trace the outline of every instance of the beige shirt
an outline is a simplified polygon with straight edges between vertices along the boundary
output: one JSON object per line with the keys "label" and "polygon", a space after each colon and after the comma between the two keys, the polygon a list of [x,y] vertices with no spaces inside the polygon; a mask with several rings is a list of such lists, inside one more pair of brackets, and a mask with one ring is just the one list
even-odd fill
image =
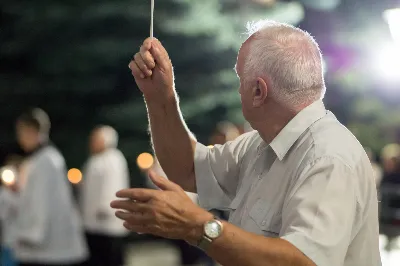
{"label": "beige shirt", "polygon": [[370,162],[363,148],[354,136],[326,109],[321,101],[317,101],[299,113],[279,134],[269,145],[263,141],[257,131],[246,133],[235,140],[224,145],[217,145],[210,149],[200,144],[196,146],[195,163],[196,179],[200,205],[207,209],[217,208],[231,210],[229,221],[247,231],[268,237],[279,237],[290,242],[319,266],[379,266],[381,262],[378,243],[379,239],[377,197],[374,177]]}

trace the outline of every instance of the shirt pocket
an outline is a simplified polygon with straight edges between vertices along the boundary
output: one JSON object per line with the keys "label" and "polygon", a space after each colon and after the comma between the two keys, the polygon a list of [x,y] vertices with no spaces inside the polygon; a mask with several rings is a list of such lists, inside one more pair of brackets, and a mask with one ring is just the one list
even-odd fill
{"label": "shirt pocket", "polygon": [[258,199],[251,209],[249,213],[250,218],[252,219],[258,228],[264,236],[273,237],[278,237],[281,227],[281,216],[279,211],[275,209],[273,205],[268,201],[264,199]]}
{"label": "shirt pocket", "polygon": [[242,195],[237,195],[232,201],[228,207],[227,211],[229,212],[229,222],[237,226],[241,227],[241,210],[240,212],[241,207],[240,206],[244,200]]}

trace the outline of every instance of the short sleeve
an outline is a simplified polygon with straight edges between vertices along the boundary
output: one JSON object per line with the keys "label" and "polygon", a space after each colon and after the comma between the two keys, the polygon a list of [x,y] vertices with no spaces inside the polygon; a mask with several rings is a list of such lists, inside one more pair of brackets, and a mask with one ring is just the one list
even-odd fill
{"label": "short sleeve", "polygon": [[352,233],[357,213],[357,200],[355,184],[357,185],[356,178],[352,172],[344,163],[337,159],[331,158],[320,158],[308,166],[300,176],[293,188],[289,193],[284,206],[282,214],[282,219],[281,238],[287,240],[313,261],[317,266],[330,266],[343,265],[347,250],[352,238]]}
{"label": "short sleeve", "polygon": [[256,131],[254,131],[242,135],[233,141],[228,142],[223,145],[216,145],[211,148],[209,148],[199,143],[196,146],[194,162],[195,162],[195,168],[196,184],[199,201],[200,206],[208,210],[215,209],[225,210],[230,204],[235,195],[239,180],[240,169],[240,165],[243,157],[249,148],[253,141]]}

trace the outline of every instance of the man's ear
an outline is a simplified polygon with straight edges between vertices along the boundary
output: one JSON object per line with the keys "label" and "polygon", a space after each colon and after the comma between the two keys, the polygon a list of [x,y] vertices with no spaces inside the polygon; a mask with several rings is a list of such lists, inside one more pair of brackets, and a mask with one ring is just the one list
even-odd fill
{"label": "man's ear", "polygon": [[268,88],[267,84],[264,79],[260,78],[257,78],[257,82],[256,85],[253,90],[253,107],[259,107],[263,105],[267,96],[268,92]]}

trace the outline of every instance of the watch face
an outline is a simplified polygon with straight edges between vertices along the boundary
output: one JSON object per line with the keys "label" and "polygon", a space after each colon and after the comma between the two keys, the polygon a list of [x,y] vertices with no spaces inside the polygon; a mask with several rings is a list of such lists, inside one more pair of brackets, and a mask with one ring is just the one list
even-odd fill
{"label": "watch face", "polygon": [[211,222],[207,222],[204,227],[205,233],[206,236],[213,239],[218,237],[221,235],[222,231],[222,226],[219,222],[215,221],[209,221]]}

